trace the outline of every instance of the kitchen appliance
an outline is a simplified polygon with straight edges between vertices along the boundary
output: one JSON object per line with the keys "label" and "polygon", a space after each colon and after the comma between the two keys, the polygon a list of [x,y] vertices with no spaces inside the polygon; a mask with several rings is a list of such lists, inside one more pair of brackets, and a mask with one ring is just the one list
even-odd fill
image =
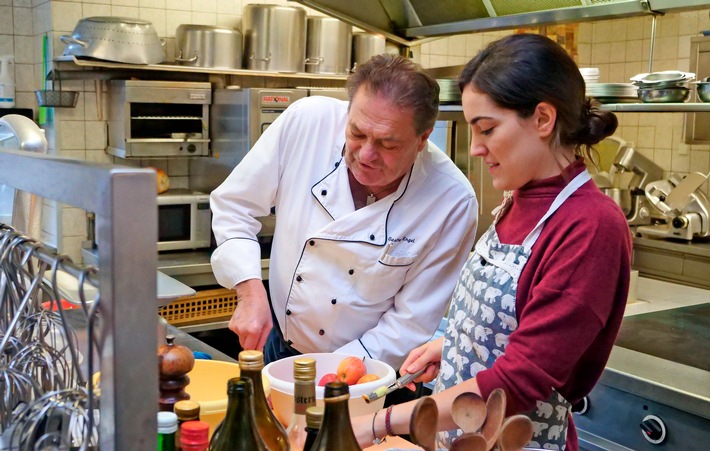
{"label": "kitchen appliance", "polygon": [[352,39],[352,26],[332,17],[307,17],[306,54],[305,66],[308,73],[336,74],[346,74],[350,71]]}
{"label": "kitchen appliance", "polygon": [[158,251],[166,251],[205,248],[210,246],[211,240],[211,215],[208,194],[181,189],[177,189],[158,195],[157,199],[158,207]]}
{"label": "kitchen appliance", "polygon": [[175,35],[177,55],[175,59],[180,65],[220,69],[240,69],[242,65],[242,42],[243,38],[241,32],[233,28],[193,24],[182,24],[177,27]]}
{"label": "kitchen appliance", "polygon": [[132,80],[112,80],[109,88],[108,153],[123,158],[133,158],[200,157],[209,155],[209,107],[211,103],[211,84],[206,82],[187,82]]}
{"label": "kitchen appliance", "polygon": [[661,168],[649,159],[624,142],[623,141],[616,154],[611,168],[609,172],[609,178],[612,184],[612,188],[630,191],[630,202],[618,205],[623,209],[629,224],[634,226],[651,224],[654,216],[659,216],[657,211],[650,205],[643,190],[649,182],[662,178],[663,172]]}
{"label": "kitchen appliance", "polygon": [[[623,319],[620,332],[603,376],[588,396],[573,409],[581,450],[630,450],[647,451],[659,449],[676,450],[705,450],[710,442],[710,363],[706,350],[710,344],[710,304],[681,305],[693,298],[708,299],[710,292],[657,281],[644,280],[640,288],[648,284],[659,293],[675,293],[668,298],[682,306],[654,311],[654,300],[648,300],[649,312],[627,316]],[[640,297],[647,300],[647,288]]]}
{"label": "kitchen appliance", "polygon": [[674,173],[668,180],[659,180],[648,184],[645,190],[646,197],[652,204],[662,212],[665,218],[665,223],[638,227],[637,232],[644,236],[667,238],[676,238],[686,240],[691,240],[697,237],[705,237],[710,236],[710,204],[706,196],[698,188],[707,180],[708,175],[697,173],[688,174],[684,179]]}
{"label": "kitchen appliance", "polygon": [[164,43],[160,40],[152,23],[145,20],[126,17],[104,16],[93,16],[79,20],[71,36],[63,35],[59,38],[66,46],[63,55],[68,56],[77,56],[133,64],[157,64],[165,61]]}
{"label": "kitchen appliance", "polygon": [[248,4],[243,8],[242,23],[242,29],[244,36],[244,68],[255,70],[287,72],[305,72],[306,23],[307,19],[305,10],[299,7],[295,7],[261,4]]}

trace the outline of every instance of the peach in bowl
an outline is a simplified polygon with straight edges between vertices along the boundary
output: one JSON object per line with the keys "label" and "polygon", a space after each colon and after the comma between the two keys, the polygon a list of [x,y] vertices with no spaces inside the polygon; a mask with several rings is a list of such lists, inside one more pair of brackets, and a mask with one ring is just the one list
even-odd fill
{"label": "peach in bowl", "polygon": [[[290,421],[294,407],[293,397],[294,391],[293,362],[296,358],[305,357],[316,359],[316,401],[317,405],[323,406],[324,386],[317,384],[327,375],[337,376],[339,366],[351,356],[334,353],[309,353],[283,359],[271,363],[265,366],[262,375],[269,379],[272,406],[277,417],[285,426]],[[378,388],[392,384],[396,379],[396,374],[394,369],[386,363],[375,359],[365,358],[363,362],[365,367],[364,372],[370,377],[364,378],[368,382],[353,383],[351,378],[349,389],[350,393],[349,410],[351,416],[373,413],[384,406],[384,397],[368,403],[363,399],[363,395],[369,394]],[[364,375],[360,374],[355,382]],[[377,379],[372,380],[375,375]]]}

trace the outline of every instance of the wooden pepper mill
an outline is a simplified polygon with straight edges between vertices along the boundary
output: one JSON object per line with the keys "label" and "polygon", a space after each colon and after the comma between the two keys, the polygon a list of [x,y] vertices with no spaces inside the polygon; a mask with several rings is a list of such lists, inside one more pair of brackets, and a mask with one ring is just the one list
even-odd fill
{"label": "wooden pepper mill", "polygon": [[177,401],[189,399],[191,397],[184,390],[190,381],[187,374],[194,368],[194,355],[187,347],[180,345],[174,343],[175,335],[166,335],[167,344],[158,347],[159,382],[160,396],[159,402],[161,411],[173,411],[173,406]]}

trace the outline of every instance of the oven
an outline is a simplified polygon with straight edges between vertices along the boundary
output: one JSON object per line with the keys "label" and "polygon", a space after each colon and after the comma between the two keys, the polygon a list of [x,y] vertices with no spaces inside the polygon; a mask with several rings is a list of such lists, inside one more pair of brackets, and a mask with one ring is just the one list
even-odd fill
{"label": "oven", "polygon": [[180,189],[175,189],[158,195],[157,199],[158,209],[158,251],[190,250],[210,247],[211,241],[211,214],[208,194]]}
{"label": "oven", "polygon": [[209,156],[209,107],[211,103],[211,84],[206,82],[149,81],[145,80],[112,80],[110,86],[109,93],[108,144],[107,153],[123,158],[139,158],[200,157]]}
{"label": "oven", "polygon": [[705,450],[710,448],[710,334],[710,291],[642,278],[639,282],[638,301],[628,305],[619,336],[603,375],[583,404],[575,406],[574,420],[578,430],[581,448],[585,450]]}

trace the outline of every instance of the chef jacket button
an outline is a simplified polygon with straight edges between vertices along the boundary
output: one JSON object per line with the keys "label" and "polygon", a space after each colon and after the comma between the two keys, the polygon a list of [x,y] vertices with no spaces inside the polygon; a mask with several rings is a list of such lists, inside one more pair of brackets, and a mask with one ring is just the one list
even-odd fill
{"label": "chef jacket button", "polygon": [[485,266],[487,262],[486,262],[485,258],[481,258],[481,261],[480,262],[482,266]]}
{"label": "chef jacket button", "polygon": [[323,196],[327,195],[327,189],[326,191],[325,189],[321,191],[321,195]]}
{"label": "chef jacket button", "polygon": [[314,246],[315,245],[315,241],[314,240],[310,240],[309,243],[310,246]]}
{"label": "chef jacket button", "polygon": [[375,240],[375,235],[373,234],[370,235],[370,240],[373,240],[371,241]]}
{"label": "chef jacket button", "polygon": [[335,162],[335,166],[336,168],[339,167],[340,162]]}
{"label": "chef jacket button", "polygon": [[335,298],[331,300],[331,304],[335,305],[337,302],[337,298],[336,300]]}
{"label": "chef jacket button", "polygon": [[291,312],[289,308],[287,311],[286,309],[286,315],[289,316],[291,315]]}
{"label": "chef jacket button", "polygon": [[319,329],[319,335],[322,336],[326,333],[325,332],[322,328],[320,331]]}
{"label": "chef jacket button", "polygon": [[291,346],[293,344],[292,340],[287,340],[287,345]]}
{"label": "chef jacket button", "polygon": [[354,269],[351,269],[347,272],[351,275],[355,274],[354,273]]}
{"label": "chef jacket button", "polygon": [[300,275],[296,277],[296,281],[300,282],[302,281],[302,277]]}

